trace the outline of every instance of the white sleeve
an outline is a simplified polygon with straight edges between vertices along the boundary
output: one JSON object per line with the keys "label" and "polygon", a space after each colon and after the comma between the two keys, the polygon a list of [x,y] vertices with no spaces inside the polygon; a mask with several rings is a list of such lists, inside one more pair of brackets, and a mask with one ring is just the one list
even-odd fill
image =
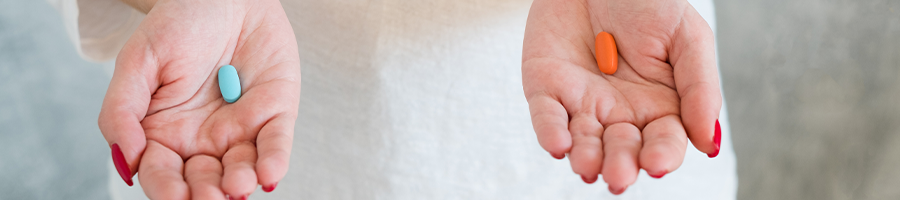
{"label": "white sleeve", "polygon": [[70,39],[74,44],[80,56],[86,60],[97,62],[102,62],[115,58],[121,48],[143,19],[145,15],[122,2],[118,0],[46,0],[59,11],[65,24],[65,28],[68,34]]}

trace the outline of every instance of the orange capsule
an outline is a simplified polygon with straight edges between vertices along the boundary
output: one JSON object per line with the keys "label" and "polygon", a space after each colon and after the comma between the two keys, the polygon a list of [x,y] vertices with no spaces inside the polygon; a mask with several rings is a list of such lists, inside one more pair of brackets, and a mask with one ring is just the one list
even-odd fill
{"label": "orange capsule", "polygon": [[615,41],[612,35],[606,32],[600,32],[595,39],[595,57],[599,68],[601,72],[608,74],[612,74],[616,72],[617,68],[618,61],[618,57],[616,45]]}

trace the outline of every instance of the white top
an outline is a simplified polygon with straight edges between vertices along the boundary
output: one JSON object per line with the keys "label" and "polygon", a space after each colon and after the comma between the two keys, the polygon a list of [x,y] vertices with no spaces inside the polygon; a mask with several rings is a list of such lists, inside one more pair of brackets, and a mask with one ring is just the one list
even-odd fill
{"label": "white top", "polygon": [[[646,199],[735,199],[737,186],[736,167],[725,106],[720,115],[723,137],[720,155],[713,160],[690,146],[682,167],[660,179],[652,179],[642,170],[636,183],[620,196],[611,195],[603,181],[587,185],[570,169],[568,160],[554,160],[537,144],[521,82],[521,59],[524,28],[531,1],[519,0],[434,0],[428,1],[368,0],[281,0],[298,40],[303,76],[302,91],[290,169],[273,193],[263,193],[260,189],[251,196],[256,199]],[[63,13],[68,31],[80,54],[86,59],[96,61],[112,59],[144,15],[115,0],[48,0]],[[121,182],[110,161],[110,193],[113,199],[145,199],[139,186],[129,188]],[[715,30],[712,0],[690,1]]]}

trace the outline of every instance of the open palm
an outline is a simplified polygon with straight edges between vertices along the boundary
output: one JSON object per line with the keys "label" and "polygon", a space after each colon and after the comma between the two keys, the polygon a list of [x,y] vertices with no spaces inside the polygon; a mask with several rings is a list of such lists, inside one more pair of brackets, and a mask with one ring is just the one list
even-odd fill
{"label": "open palm", "polygon": [[[720,136],[716,127],[721,102],[712,33],[708,25],[689,3],[682,0],[535,0],[530,11],[526,28],[523,56],[523,84],[532,115],[533,124],[541,146],[559,160],[568,154],[574,172],[581,175],[585,182],[593,183],[601,173],[612,194],[620,194],[635,181],[639,170],[644,168],[650,175],[658,178],[678,168],[682,162],[689,137],[696,148],[714,157],[718,154]],[[594,38],[601,31],[611,33],[615,38],[619,54],[618,71],[611,75],[600,72],[593,56]]]}
{"label": "open palm", "polygon": [[[114,158],[116,147],[122,150],[126,167],[116,163],[120,173],[129,184],[132,175],[137,172],[145,192],[151,199],[203,199],[246,198],[260,184],[269,192],[286,173],[300,93],[300,72],[296,41],[289,23],[278,0],[247,1],[159,0],[119,54],[114,75],[105,98],[99,121],[100,129],[113,148]],[[235,66],[241,79],[242,97],[232,104],[225,102],[218,89],[217,68],[227,64]]]}

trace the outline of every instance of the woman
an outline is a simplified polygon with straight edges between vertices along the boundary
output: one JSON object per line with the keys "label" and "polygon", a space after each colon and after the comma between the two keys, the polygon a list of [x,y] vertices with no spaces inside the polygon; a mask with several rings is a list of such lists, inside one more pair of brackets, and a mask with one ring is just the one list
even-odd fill
{"label": "woman", "polygon": [[[111,146],[117,172],[127,183],[136,173],[144,193],[111,181],[112,197],[130,199],[145,194],[152,199],[238,199],[247,197],[337,199],[548,199],[601,197],[608,199],[733,199],[736,188],[735,168],[724,110],[718,113],[721,103],[716,76],[710,30],[697,15],[714,25],[711,2],[656,1],[534,1],[530,11],[528,1],[328,1],[276,0],[216,2],[197,0],[171,0],[147,1],[82,0],[59,2],[79,50],[87,59],[104,60],[117,55],[116,68],[99,119],[101,130]],[[620,49],[620,72],[610,77],[597,74],[589,61],[591,39],[600,30],[614,34]],[[236,66],[242,80],[243,97],[232,105],[224,103],[215,89],[213,72],[225,63]],[[689,81],[709,83],[695,100],[683,93]],[[722,123],[721,146],[716,147],[713,121]],[[558,158],[569,156],[571,163],[550,160],[539,145]],[[640,33],[646,29],[661,30],[672,38]],[[650,133],[669,133],[663,140],[651,140]],[[688,136],[703,153],[687,149]],[[303,97],[299,96],[301,62],[303,66]],[[617,95],[641,99],[613,98],[614,104],[602,103]],[[609,106],[640,103],[645,98],[648,106]],[[627,91],[616,86],[646,86]],[[650,95],[637,95],[637,91],[655,91]],[[679,63],[697,63],[689,67],[679,68]],[[649,170],[657,181],[639,169]],[[610,140],[602,135],[622,135]],[[649,28],[648,21],[662,21]],[[538,141],[530,132],[537,129]],[[259,186],[268,193],[255,192]]]}

